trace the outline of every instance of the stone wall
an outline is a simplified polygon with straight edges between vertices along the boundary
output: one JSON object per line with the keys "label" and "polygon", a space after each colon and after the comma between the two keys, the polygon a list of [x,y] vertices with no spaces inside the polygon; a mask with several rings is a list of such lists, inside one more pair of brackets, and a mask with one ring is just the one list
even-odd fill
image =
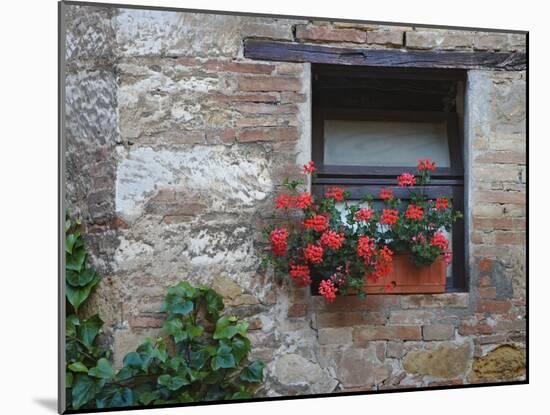
{"label": "stone wall", "polygon": [[525,376],[525,217],[526,155],[525,72],[469,70],[466,98],[466,118],[470,286],[469,292],[432,295],[374,295],[365,300],[339,297],[331,306],[306,291],[274,280],[270,274],[258,273],[258,254],[265,246],[258,231],[267,223],[277,189],[285,176],[298,174],[301,165],[310,158],[310,64],[254,61],[243,58],[243,39],[250,37],[378,48],[434,49],[468,51],[512,51],[525,49],[524,35],[284,19],[67,6],[67,203],[72,212],[84,216],[93,262],[104,276],[88,308],[99,313],[106,322],[105,341],[113,346],[115,364],[145,336],[158,334],[162,321],[160,304],[168,286],[180,280],[210,285],[223,294],[230,312],[249,321],[254,356],[266,362],[267,379],[261,393],[268,396],[522,380]]}

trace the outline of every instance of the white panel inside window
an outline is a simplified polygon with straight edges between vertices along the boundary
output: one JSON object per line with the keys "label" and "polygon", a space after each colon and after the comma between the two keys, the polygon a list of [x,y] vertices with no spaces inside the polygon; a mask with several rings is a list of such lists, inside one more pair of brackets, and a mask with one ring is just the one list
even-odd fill
{"label": "white panel inside window", "polygon": [[450,167],[450,160],[446,122],[413,122],[371,121],[324,120],[324,163],[328,165],[373,166],[387,166],[391,167],[416,166],[419,159],[431,159],[436,162],[438,167]]}

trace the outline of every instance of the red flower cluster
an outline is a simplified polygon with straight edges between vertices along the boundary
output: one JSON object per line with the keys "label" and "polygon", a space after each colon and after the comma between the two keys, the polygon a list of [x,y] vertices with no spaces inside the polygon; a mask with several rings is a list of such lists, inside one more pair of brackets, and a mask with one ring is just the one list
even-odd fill
{"label": "red flower cluster", "polygon": [[324,197],[331,198],[332,198],[339,202],[343,201],[344,197],[344,189],[337,187],[332,187],[327,190]]}
{"label": "red flower cluster", "polygon": [[387,224],[392,225],[396,223],[398,219],[398,210],[392,209],[383,209],[383,212],[380,220],[382,224]]}
{"label": "red flower cluster", "polygon": [[416,180],[415,176],[409,173],[404,173],[397,177],[398,185],[398,186],[402,187],[407,186],[413,186],[416,184]]}
{"label": "red flower cluster", "polygon": [[312,206],[313,202],[313,196],[308,192],[304,192],[296,196],[285,194],[280,194],[277,198],[275,204],[276,208],[282,209],[283,208],[291,208],[296,207],[302,209],[306,209]]}
{"label": "red flower cluster", "polygon": [[287,248],[287,244],[288,232],[286,228],[280,228],[278,229],[274,229],[270,234],[270,238],[272,247],[272,251],[274,255],[282,256],[286,255]]}
{"label": "red flower cluster", "polygon": [[327,302],[332,303],[336,297],[336,293],[338,290],[330,280],[322,280],[319,287],[319,294],[323,296],[324,296]]}
{"label": "red flower cluster", "polygon": [[314,162],[312,161],[310,161],[303,166],[304,172],[304,174],[308,174],[312,173],[318,169],[314,166]]}
{"label": "red flower cluster", "polygon": [[345,239],[343,234],[338,234],[333,230],[328,230],[321,236],[320,240],[321,244],[329,247],[335,251],[339,249],[342,245]]}
{"label": "red flower cluster", "polygon": [[432,161],[430,160],[432,159],[420,159],[422,160],[418,160],[418,164],[417,166],[418,170],[424,170],[435,171],[436,169],[436,163]]}
{"label": "red flower cluster", "polygon": [[366,208],[362,208],[358,211],[357,211],[355,216],[356,220],[360,221],[364,221],[366,222],[372,219],[375,213],[373,209]]}
{"label": "red flower cluster", "polygon": [[304,255],[304,259],[308,262],[313,263],[321,263],[323,260],[323,255],[324,251],[322,247],[322,246],[317,245],[309,244],[308,245],[303,251]]}
{"label": "red flower cluster", "polygon": [[293,207],[294,203],[294,199],[292,195],[282,194],[281,194],[277,196],[275,204],[276,208],[280,209],[283,208],[288,208]]}
{"label": "red flower cluster", "polygon": [[310,271],[309,267],[304,265],[291,265],[290,275],[295,284],[302,286],[308,286],[311,284]]}
{"label": "red flower cluster", "polygon": [[392,260],[393,252],[385,245],[378,253],[375,260],[374,264],[375,270],[367,274],[367,278],[375,281],[382,277],[388,275],[392,270]]}
{"label": "red flower cluster", "polygon": [[394,197],[394,195],[392,189],[382,188],[379,195],[380,199],[385,200],[393,199]]}
{"label": "red flower cluster", "polygon": [[365,262],[369,262],[371,258],[376,252],[374,239],[367,236],[362,236],[358,239],[358,243],[357,252],[359,257],[363,258]]}
{"label": "red flower cluster", "polygon": [[295,205],[298,208],[302,209],[306,209],[312,206],[313,202],[313,198],[311,194],[309,192],[305,192],[296,196]]}
{"label": "red flower cluster", "polygon": [[423,218],[423,214],[424,212],[422,207],[417,205],[410,204],[407,209],[405,213],[405,216],[409,219],[417,220],[421,220]]}
{"label": "red flower cluster", "polygon": [[323,215],[317,215],[304,219],[304,226],[309,229],[313,229],[318,232],[322,232],[326,229],[328,228],[328,224],[327,217]]}
{"label": "red flower cluster", "polygon": [[435,202],[435,209],[439,210],[448,208],[448,199],[446,198],[437,198]]}
{"label": "red flower cluster", "polygon": [[448,241],[446,237],[444,235],[442,231],[437,231],[439,232],[434,233],[430,241],[430,245],[438,247],[443,250],[446,250],[448,246]]}

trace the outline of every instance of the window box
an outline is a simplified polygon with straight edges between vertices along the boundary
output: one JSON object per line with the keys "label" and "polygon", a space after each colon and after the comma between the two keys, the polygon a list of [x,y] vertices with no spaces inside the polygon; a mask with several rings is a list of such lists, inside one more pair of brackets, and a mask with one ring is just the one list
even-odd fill
{"label": "window box", "polygon": [[[441,256],[435,262],[428,266],[417,266],[407,254],[397,254],[393,256],[392,262],[393,268],[391,273],[381,278],[375,282],[368,280],[366,282],[366,288],[367,294],[385,294],[389,293],[402,294],[433,293],[441,293],[445,292],[446,286],[446,277],[447,265]],[[393,287],[390,292],[387,287]]]}
{"label": "window box", "polygon": [[[408,254],[394,254],[392,261],[392,270],[390,274],[381,278],[374,282],[365,278],[366,290],[367,295],[378,294],[415,294],[444,293],[446,290],[446,283],[447,265],[441,256],[435,262],[428,266],[419,266],[415,264]],[[332,274],[329,272],[316,270],[312,274],[312,280],[311,291],[312,295],[318,295],[318,290],[319,284],[322,279],[329,279]],[[350,292],[349,295],[356,295]]]}

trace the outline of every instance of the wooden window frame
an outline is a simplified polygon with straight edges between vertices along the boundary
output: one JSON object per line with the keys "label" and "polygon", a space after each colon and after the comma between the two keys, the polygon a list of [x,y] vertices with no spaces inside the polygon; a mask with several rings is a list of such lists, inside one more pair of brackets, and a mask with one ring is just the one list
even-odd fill
{"label": "wooden window frame", "polygon": [[[312,105],[312,159],[319,170],[312,181],[312,193],[317,196],[324,194],[328,187],[337,185],[351,192],[351,199],[358,199],[365,193],[370,193],[377,197],[382,187],[393,189],[395,194],[402,199],[408,199],[408,190],[396,186],[396,176],[404,172],[415,173],[416,167],[346,166],[345,165],[324,165],[324,120],[383,121],[433,122],[447,121],[447,134],[450,156],[450,168],[439,168],[432,176],[432,180],[426,191],[429,198],[447,194],[453,198],[453,209],[462,211],[466,216],[464,200],[464,142],[457,112],[427,111],[372,110],[323,107]],[[452,249],[453,253],[452,276],[447,279],[446,292],[468,291],[468,277],[466,263],[465,220],[459,220],[452,226]],[[404,76],[410,77],[411,73],[403,72]],[[346,69],[339,69],[345,74]],[[371,72],[367,76],[374,76]],[[393,72],[392,77],[397,75]],[[425,73],[421,76],[426,77]]]}

